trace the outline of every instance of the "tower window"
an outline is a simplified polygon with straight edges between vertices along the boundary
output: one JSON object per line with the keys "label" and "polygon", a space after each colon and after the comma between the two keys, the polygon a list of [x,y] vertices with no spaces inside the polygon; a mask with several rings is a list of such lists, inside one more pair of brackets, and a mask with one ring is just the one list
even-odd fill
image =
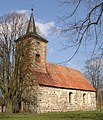
{"label": "tower window", "polygon": [[37,47],[41,46],[40,45],[40,42],[37,42]]}
{"label": "tower window", "polygon": [[24,53],[22,51],[22,57],[24,57]]}
{"label": "tower window", "polygon": [[69,95],[69,103],[73,102],[72,101],[72,94],[74,93],[70,92]]}
{"label": "tower window", "polygon": [[35,59],[36,62],[40,62],[40,54],[36,54]]}

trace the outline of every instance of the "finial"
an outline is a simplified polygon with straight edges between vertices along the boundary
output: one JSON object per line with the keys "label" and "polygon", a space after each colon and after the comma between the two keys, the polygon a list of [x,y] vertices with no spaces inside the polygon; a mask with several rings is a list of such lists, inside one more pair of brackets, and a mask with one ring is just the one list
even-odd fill
{"label": "finial", "polygon": [[34,9],[32,7],[31,9],[32,13]]}

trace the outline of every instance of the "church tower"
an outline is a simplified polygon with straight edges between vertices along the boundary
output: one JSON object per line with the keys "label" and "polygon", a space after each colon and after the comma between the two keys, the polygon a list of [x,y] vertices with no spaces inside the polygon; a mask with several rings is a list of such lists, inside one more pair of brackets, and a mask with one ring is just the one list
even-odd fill
{"label": "church tower", "polygon": [[16,44],[17,52],[18,50],[21,54],[22,58],[22,62],[24,65],[25,66],[21,69],[27,70],[26,69],[30,68],[28,69],[32,69],[32,71],[35,71],[42,72],[46,73],[46,44],[48,41],[42,37],[37,33],[34,19],[33,10],[34,9],[31,9],[32,11],[29,21],[26,34],[22,36],[16,40]]}

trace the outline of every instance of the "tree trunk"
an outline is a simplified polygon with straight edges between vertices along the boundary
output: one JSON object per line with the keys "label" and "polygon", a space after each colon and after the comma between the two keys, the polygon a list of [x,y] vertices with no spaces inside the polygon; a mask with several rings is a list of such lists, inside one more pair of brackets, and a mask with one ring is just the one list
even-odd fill
{"label": "tree trunk", "polygon": [[12,100],[8,100],[6,107],[6,113],[13,113],[13,104]]}
{"label": "tree trunk", "polygon": [[2,113],[3,111],[4,105],[3,107],[2,105]]}

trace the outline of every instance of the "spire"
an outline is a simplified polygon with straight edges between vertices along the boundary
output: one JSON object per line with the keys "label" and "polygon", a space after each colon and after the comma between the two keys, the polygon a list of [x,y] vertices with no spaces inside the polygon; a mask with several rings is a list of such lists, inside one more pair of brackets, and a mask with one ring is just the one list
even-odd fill
{"label": "spire", "polygon": [[34,21],[33,8],[30,10],[32,11],[28,25],[27,32],[28,33],[32,33],[37,34],[36,31],[35,22]]}

